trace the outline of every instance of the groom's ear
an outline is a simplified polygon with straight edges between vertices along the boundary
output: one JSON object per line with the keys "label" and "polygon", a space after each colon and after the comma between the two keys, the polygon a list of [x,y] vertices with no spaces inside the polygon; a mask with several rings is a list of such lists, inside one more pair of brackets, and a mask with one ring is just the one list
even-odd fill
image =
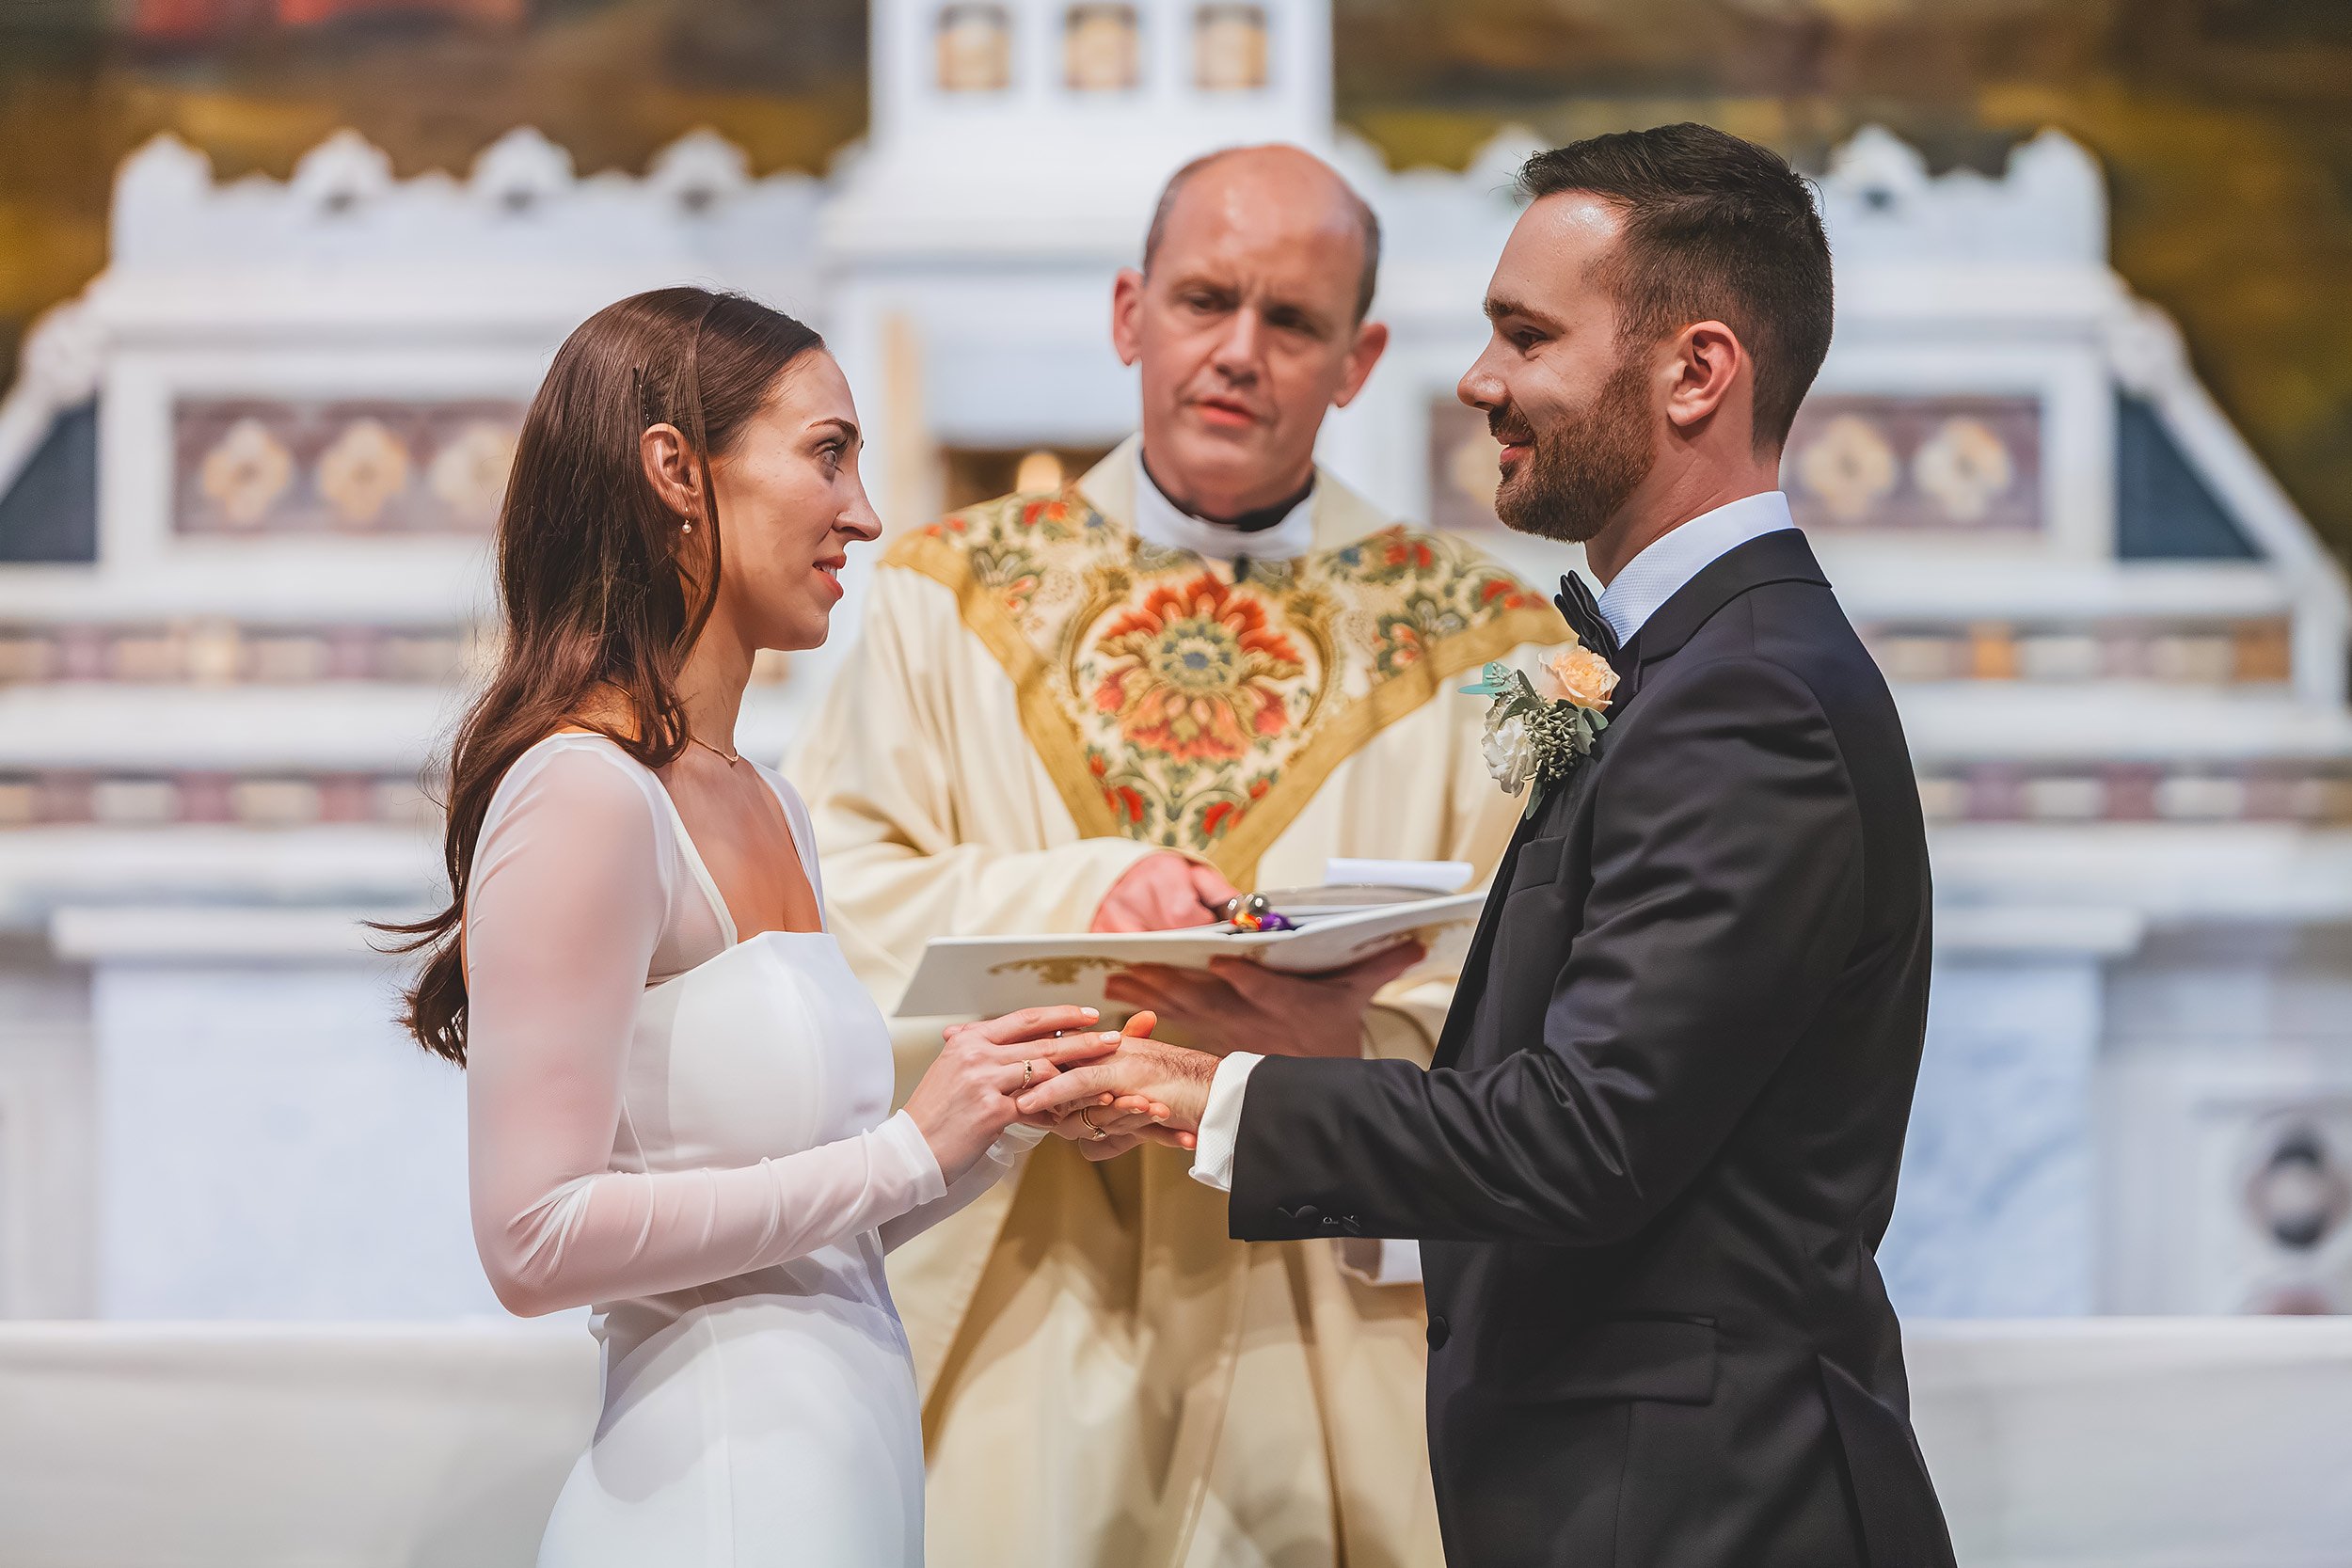
{"label": "groom's ear", "polygon": [[1754,362],[1737,333],[1721,321],[1708,320],[1686,326],[1671,340],[1665,408],[1666,419],[1681,432],[1690,433],[1720,413],[1753,421]]}

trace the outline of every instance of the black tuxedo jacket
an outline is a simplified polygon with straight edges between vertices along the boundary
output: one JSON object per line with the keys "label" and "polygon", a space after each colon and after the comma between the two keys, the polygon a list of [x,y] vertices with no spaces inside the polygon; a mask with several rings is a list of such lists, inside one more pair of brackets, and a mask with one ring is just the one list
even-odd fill
{"label": "black tuxedo jacket", "polygon": [[1930,878],[1917,790],[1893,700],[1797,531],[1754,538],[1711,563],[1656,611],[1618,661],[1626,673],[1598,748],[1524,821],[1498,872],[1431,1071],[1405,1063],[1267,1058],[1254,1069],[1244,1098],[1232,1174],[1232,1234],[1249,1241],[1357,1234],[1421,1239],[1430,1311],[1430,1447],[1449,1560],[1476,1568],[1947,1568],[1952,1547],[1911,1432],[1899,1332],[1873,1259],[1891,1211],[1930,990]]}

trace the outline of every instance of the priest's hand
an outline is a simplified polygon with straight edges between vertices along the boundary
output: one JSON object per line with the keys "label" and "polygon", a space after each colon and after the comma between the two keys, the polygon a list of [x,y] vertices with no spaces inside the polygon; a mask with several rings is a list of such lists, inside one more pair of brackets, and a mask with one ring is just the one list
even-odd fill
{"label": "priest's hand", "polygon": [[1117,1104],[1133,1100],[1149,1102],[1154,1113],[1166,1111],[1155,1131],[1168,1135],[1159,1141],[1177,1142],[1198,1130],[1217,1064],[1217,1057],[1152,1039],[1127,1037],[1110,1055],[1070,1069],[1022,1096],[1018,1103],[1024,1115],[1085,1110],[1109,1093]]}
{"label": "priest's hand", "polygon": [[1089,929],[1095,932],[1130,932],[1177,929],[1214,924],[1223,919],[1225,906],[1239,892],[1213,868],[1172,851],[1151,854],[1136,862],[1113,886],[1098,908]]}
{"label": "priest's hand", "polygon": [[1362,1015],[1376,992],[1420,962],[1426,951],[1417,942],[1406,942],[1380,952],[1345,969],[1316,975],[1287,974],[1243,958],[1214,958],[1208,971],[1143,964],[1109,978],[1104,994],[1113,1004],[1154,1009],[1183,1037],[1219,1054],[1238,1049],[1260,1053],[1353,1058],[1362,1051]]}

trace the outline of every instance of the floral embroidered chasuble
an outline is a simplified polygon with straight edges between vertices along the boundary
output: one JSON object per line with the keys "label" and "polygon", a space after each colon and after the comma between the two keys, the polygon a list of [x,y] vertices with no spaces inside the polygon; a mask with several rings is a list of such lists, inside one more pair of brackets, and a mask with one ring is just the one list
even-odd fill
{"label": "floral embroidered chasuble", "polygon": [[899,541],[886,559],[935,579],[956,593],[962,618],[1015,681],[1025,727],[1084,836],[1120,836],[1200,854],[1247,887],[1263,854],[1339,764],[1389,723],[1441,693],[1451,678],[1522,644],[1558,639],[1557,612],[1507,571],[1451,540],[1396,527],[1290,562],[1251,562],[1239,576],[1230,564],[1152,544],[1102,513],[1074,484],[1055,495],[1009,497],[953,515]]}
{"label": "floral embroidered chasuble", "polygon": [[[1100,898],[1151,845],[1210,857],[1235,881],[1311,877],[1327,854],[1466,859],[1489,871],[1519,807],[1493,789],[1478,752],[1483,707],[1453,693],[1480,664],[1565,637],[1552,607],[1465,545],[1397,529],[1326,475],[1311,500],[1313,548],[1296,560],[1232,564],[1151,543],[1136,530],[1135,441],[1060,493],[994,500],[897,541],[872,586],[859,646],[803,735],[792,770],[809,799],[843,947],[886,1007],[933,935],[1082,929]],[[992,1568],[1012,1538],[1040,1564],[1198,1568],[1275,1560],[1302,1568],[1424,1568],[1440,1556],[1422,1431],[1426,1345],[1419,1289],[1351,1277],[1328,1241],[1250,1247],[1227,1239],[1224,1197],[1190,1180],[1183,1152],[1149,1148],[1099,1166],[1050,1138],[1016,1177],[891,1256],[890,1275],[924,1391],[930,1568]],[[1400,981],[1365,1014],[1365,1053],[1425,1061],[1452,990],[1448,975]],[[937,1050],[937,1021],[900,1021],[903,1081]],[[1047,1517],[1020,1506],[1042,1483],[1057,1497]]]}

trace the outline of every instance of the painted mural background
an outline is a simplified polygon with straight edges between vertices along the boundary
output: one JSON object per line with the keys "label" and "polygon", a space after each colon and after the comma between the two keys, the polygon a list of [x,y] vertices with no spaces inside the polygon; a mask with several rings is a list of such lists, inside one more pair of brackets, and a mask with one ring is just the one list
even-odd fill
{"label": "painted mural background", "polygon": [[[2043,124],[2062,127],[2100,156],[2112,182],[2115,260],[2135,287],[2177,317],[2206,381],[2337,551],[2352,560],[2352,7],[2340,0],[1336,0],[1340,115],[1397,165],[1460,165],[1502,124],[1518,120],[1552,138],[1694,117],[1776,145],[1808,167],[1863,123],[1883,122],[1944,166],[1999,167],[2008,149]],[[389,151],[401,172],[458,169],[509,126],[534,123],[591,170],[634,168],[685,130],[707,123],[747,149],[758,170],[818,169],[866,124],[866,8],[860,0],[7,0],[0,4],[0,381],[33,317],[78,291],[103,262],[108,182],[125,152],[167,129],[207,152],[224,178],[255,169],[281,177],[327,133],[349,124]]]}

